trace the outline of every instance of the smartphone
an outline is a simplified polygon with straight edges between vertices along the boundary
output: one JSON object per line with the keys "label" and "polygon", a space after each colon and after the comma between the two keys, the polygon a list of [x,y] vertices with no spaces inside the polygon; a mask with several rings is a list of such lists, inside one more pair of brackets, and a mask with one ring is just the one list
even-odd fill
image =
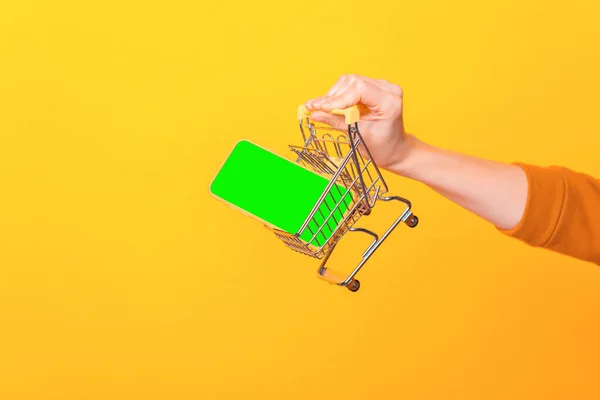
{"label": "smartphone", "polygon": [[[236,144],[210,185],[210,192],[218,199],[271,227],[293,234],[297,234],[322,195],[329,183],[328,179],[302,166],[246,140],[242,140]],[[352,203],[352,194],[344,187],[336,184],[329,191],[315,215],[300,237],[305,242],[317,246],[325,244],[335,230]],[[335,214],[325,222],[325,220],[335,208]],[[321,231],[314,239],[313,236],[322,225]]]}

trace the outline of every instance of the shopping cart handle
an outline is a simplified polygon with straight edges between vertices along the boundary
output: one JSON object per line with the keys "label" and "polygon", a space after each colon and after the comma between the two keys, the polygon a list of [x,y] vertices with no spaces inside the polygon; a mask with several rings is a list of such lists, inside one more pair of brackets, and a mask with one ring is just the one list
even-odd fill
{"label": "shopping cart handle", "polygon": [[[349,125],[353,124],[359,121],[360,117],[360,111],[357,105],[344,109],[335,109],[329,112],[332,114],[345,116],[345,124]],[[298,119],[303,119],[309,117],[311,113],[311,111],[307,109],[305,105],[303,104],[298,107]]]}

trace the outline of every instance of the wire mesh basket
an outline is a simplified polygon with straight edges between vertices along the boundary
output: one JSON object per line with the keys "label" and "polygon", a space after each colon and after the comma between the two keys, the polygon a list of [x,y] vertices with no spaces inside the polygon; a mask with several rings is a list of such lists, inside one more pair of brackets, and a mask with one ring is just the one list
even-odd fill
{"label": "wire mesh basket", "polygon": [[[360,288],[360,282],[354,277],[373,254],[397,226],[402,222],[412,228],[418,225],[418,217],[412,213],[410,201],[400,197],[387,195],[388,187],[360,134],[358,123],[360,115],[357,107],[332,111],[333,114],[344,115],[347,126],[347,132],[343,132],[326,127],[318,127],[310,118],[310,113],[303,104],[298,110],[299,125],[303,140],[303,146],[289,146],[296,156],[296,162],[327,178],[330,181],[298,232],[293,234],[273,228],[276,236],[284,242],[286,246],[299,253],[322,260],[317,275],[330,283],[345,287],[354,292]],[[346,275],[329,269],[326,264],[339,241],[347,232],[358,232],[371,236],[372,242],[363,253],[360,261],[350,274]],[[390,202],[395,201],[403,205],[401,214],[381,237],[368,229],[355,226],[362,216],[369,215],[378,201]]]}

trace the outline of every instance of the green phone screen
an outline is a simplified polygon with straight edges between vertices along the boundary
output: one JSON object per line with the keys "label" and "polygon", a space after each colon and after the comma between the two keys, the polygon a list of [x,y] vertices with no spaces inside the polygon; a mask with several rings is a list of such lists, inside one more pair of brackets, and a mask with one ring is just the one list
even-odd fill
{"label": "green phone screen", "polygon": [[[275,227],[292,234],[297,234],[329,183],[327,179],[291,161],[281,157],[248,141],[239,141],[232,151],[210,186],[210,191],[217,197]],[[352,198],[343,186],[334,185],[300,238],[306,242],[318,246],[325,244],[352,203]],[[335,207],[340,202],[333,216],[325,223],[324,221]],[[311,242],[312,236],[316,233],[320,226],[324,226],[319,235]],[[345,194],[344,200],[340,201]]]}

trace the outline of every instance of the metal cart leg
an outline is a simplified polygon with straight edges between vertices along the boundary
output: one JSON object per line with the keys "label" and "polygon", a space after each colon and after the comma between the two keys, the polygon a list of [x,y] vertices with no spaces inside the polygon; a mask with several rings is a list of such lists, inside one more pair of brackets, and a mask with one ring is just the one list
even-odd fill
{"label": "metal cart leg", "polygon": [[418,217],[412,214],[411,209],[411,203],[406,199],[397,196],[383,197],[379,200],[386,201],[398,201],[404,203],[406,206],[403,212],[380,238],[372,231],[362,228],[350,228],[350,232],[362,232],[375,238],[362,255],[362,259],[349,276],[345,277],[340,273],[325,267],[328,261],[335,248],[335,245],[323,259],[318,271],[318,276],[323,279],[333,284],[347,287],[350,291],[355,292],[359,290],[360,286],[360,282],[354,278],[360,270],[373,254],[397,226],[402,222],[406,223],[409,227],[413,228],[417,226],[418,222]]}

